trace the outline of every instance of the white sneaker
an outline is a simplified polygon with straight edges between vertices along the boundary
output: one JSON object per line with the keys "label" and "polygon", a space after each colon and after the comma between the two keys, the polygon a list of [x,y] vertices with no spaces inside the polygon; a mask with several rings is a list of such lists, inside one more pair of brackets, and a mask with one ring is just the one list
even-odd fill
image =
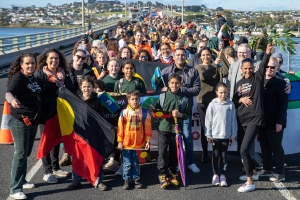
{"label": "white sneaker", "polygon": [[118,170],[115,172],[115,174],[120,175],[122,176],[123,174],[123,163],[122,163]]}
{"label": "white sneaker", "polygon": [[256,190],[255,189],[255,184],[253,183],[254,184],[250,184],[247,182],[237,190],[239,191],[237,192],[248,192]]}
{"label": "white sneaker", "polygon": [[60,169],[56,171],[53,170],[53,175],[57,176],[58,177],[67,177],[69,173],[70,172],[65,171],[61,169]]}
{"label": "white sneaker", "polygon": [[[260,179],[259,178],[260,173],[255,174],[257,175],[252,175],[252,179],[256,181]],[[243,181],[247,181],[247,176],[245,175],[241,176],[238,178]]]}
{"label": "white sneaker", "polygon": [[35,185],[33,183],[25,182],[27,183],[23,184],[23,189],[30,189],[35,188]]}
{"label": "white sneaker", "polygon": [[14,194],[10,194],[10,197],[14,197],[13,198],[18,200],[21,199],[27,199],[27,196],[22,192],[18,192]]}
{"label": "white sneaker", "polygon": [[108,162],[104,165],[104,168],[106,168],[111,171],[117,171],[119,167],[119,163],[116,161],[115,161],[113,157],[111,157]]}
{"label": "white sneaker", "polygon": [[43,180],[46,182],[51,183],[57,183],[58,181],[56,177],[52,174],[46,174],[43,176]]}
{"label": "white sneaker", "polygon": [[192,163],[194,164],[188,165],[189,166],[187,167],[195,173],[199,173],[200,171],[200,169],[195,165],[197,164]]}
{"label": "white sneaker", "polygon": [[219,186],[220,184],[219,176],[218,175],[214,175],[212,179],[212,185],[215,186]]}

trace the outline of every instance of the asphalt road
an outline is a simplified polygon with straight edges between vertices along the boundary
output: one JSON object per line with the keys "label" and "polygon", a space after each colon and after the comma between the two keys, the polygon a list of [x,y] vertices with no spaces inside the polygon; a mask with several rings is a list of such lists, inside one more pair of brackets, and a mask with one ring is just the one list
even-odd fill
{"label": "asphalt road", "polygon": [[[147,188],[138,190],[137,189],[126,191],[122,190],[123,181],[121,176],[115,175],[106,171],[105,182],[110,189],[104,192],[93,188],[87,181],[83,182],[83,186],[78,190],[73,191],[69,191],[65,188],[72,182],[70,175],[68,178],[60,178],[58,184],[48,184],[42,180],[43,174],[42,168],[35,158],[40,137],[41,136],[37,135],[32,154],[28,159],[28,172],[34,167],[33,173],[30,173],[32,183],[36,184],[36,188],[32,189],[24,190],[29,199],[42,200],[67,200],[71,199],[76,200],[87,199],[85,200],[104,199],[122,199],[126,200],[141,199],[212,199],[220,200],[225,199],[253,199],[262,200],[273,199],[300,199],[300,153],[286,156],[286,161],[288,165],[286,168],[286,180],[283,185],[277,184],[277,186],[269,181],[267,177],[263,177],[256,181],[256,191],[248,193],[238,193],[237,189],[244,183],[238,179],[242,174],[240,157],[233,152],[229,153],[228,158],[227,176],[228,187],[215,187],[211,186],[212,170],[210,163],[205,164],[200,162],[201,152],[195,152],[196,163],[202,171],[196,175],[187,169],[187,181],[188,187],[185,189],[182,184],[178,187],[170,187],[164,190],[159,188],[159,184],[157,176],[156,160],[157,156],[155,152],[152,155],[152,162],[141,166],[141,180]],[[9,195],[9,182],[12,158],[13,156],[13,145],[0,145],[0,199],[3,200],[7,199]],[[0,75],[0,102],[4,102],[4,97],[6,89],[7,78],[7,74]],[[71,166],[63,167],[63,169],[71,172]],[[0,110],[3,110],[3,104],[1,104]],[[281,187],[279,191],[277,187]]]}

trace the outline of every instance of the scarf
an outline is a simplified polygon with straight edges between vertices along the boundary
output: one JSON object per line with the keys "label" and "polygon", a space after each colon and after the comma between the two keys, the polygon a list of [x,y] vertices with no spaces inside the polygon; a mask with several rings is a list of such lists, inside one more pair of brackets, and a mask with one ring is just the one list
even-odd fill
{"label": "scarf", "polygon": [[43,72],[46,74],[47,78],[48,81],[51,82],[56,83],[57,87],[60,87],[64,85],[65,73],[64,69],[60,67],[57,67],[57,71],[56,74],[54,74],[51,72],[49,70],[47,66],[44,66],[43,68]]}
{"label": "scarf", "polygon": [[173,62],[173,56],[169,55],[170,56],[166,57],[161,56],[160,59],[161,63],[170,64]]}

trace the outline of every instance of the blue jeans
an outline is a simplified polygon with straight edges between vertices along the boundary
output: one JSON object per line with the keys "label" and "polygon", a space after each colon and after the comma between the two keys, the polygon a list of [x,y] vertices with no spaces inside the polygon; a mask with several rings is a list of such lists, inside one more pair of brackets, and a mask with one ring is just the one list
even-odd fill
{"label": "blue jeans", "polygon": [[27,166],[27,158],[31,153],[35,138],[37,130],[37,126],[26,126],[23,121],[21,121],[11,116],[9,120],[8,125],[11,131],[14,141],[14,153],[11,170],[10,185],[10,194],[14,194],[18,192],[22,192],[23,190],[23,184],[26,183],[25,176],[26,178]]}
{"label": "blue jeans", "polygon": [[122,150],[123,158],[123,179],[126,180],[126,179],[131,180],[136,180],[138,177],[139,179],[139,161],[138,156],[135,150]]}
{"label": "blue jeans", "polygon": [[193,146],[192,131],[192,117],[191,115],[188,119],[183,121],[183,128],[182,133],[183,131],[183,138],[185,146],[186,153],[186,157],[188,162],[188,165],[195,163],[194,156]]}

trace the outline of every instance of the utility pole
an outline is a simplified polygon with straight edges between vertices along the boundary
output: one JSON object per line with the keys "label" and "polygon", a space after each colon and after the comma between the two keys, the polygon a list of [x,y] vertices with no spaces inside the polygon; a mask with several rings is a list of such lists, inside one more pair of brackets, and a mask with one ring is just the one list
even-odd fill
{"label": "utility pole", "polygon": [[184,0],[182,0],[182,17],[181,15],[182,19],[182,21],[181,19],[182,23],[183,25],[184,17],[184,13],[183,15],[184,9]]}
{"label": "utility pole", "polygon": [[82,0],[82,27],[86,26],[85,25],[85,17],[84,4],[84,0]]}
{"label": "utility pole", "polygon": [[125,0],[125,19],[127,16],[127,0]]}

